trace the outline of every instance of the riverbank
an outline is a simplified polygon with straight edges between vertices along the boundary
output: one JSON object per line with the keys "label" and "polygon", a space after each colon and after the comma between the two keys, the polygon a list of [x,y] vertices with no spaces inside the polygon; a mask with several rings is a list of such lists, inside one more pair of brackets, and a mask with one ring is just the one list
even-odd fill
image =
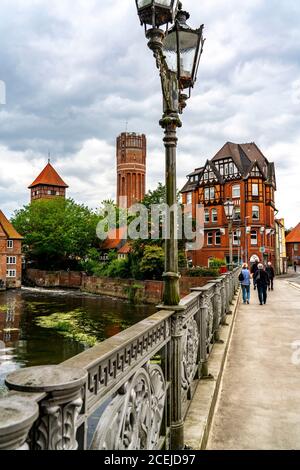
{"label": "riverbank", "polygon": [[[60,271],[52,272],[33,269],[26,270],[26,277],[33,286],[45,288],[52,288],[77,289],[84,293],[108,296],[114,298],[131,301],[131,303],[157,305],[162,301],[163,291],[163,282],[150,280],[148,281],[139,281],[131,279],[124,279],[88,276],[84,273],[71,271]],[[182,297],[189,294],[191,289],[197,287],[201,287],[208,283],[214,277],[186,277],[184,276],[180,278],[180,290]]]}

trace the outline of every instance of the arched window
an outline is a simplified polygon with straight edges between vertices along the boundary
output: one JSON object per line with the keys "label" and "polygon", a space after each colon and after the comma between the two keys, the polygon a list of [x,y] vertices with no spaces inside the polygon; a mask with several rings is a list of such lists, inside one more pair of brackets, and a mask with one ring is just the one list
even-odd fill
{"label": "arched window", "polygon": [[218,216],[217,209],[212,209],[212,222],[218,222]]}
{"label": "arched window", "polygon": [[260,211],[259,206],[255,206],[257,205],[253,206],[252,207],[252,219],[255,220],[259,220],[260,216]]}

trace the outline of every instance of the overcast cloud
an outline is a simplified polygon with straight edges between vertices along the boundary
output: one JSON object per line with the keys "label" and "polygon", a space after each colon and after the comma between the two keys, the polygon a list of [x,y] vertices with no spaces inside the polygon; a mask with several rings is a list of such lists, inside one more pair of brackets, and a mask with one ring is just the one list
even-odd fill
{"label": "overcast cloud", "polygon": [[[8,215],[29,201],[28,186],[45,166],[49,148],[55,166],[70,187],[68,195],[78,201],[96,208],[104,198],[115,198],[115,138],[128,124],[128,130],[146,133],[148,140],[148,188],[153,188],[164,179],[164,156],[161,130],[158,124],[161,114],[160,82],[151,52],[147,49],[143,31],[137,18],[134,0],[0,0],[0,79],[6,82],[7,104],[0,106],[0,206]],[[178,187],[183,185],[187,174],[213,156],[226,141],[241,143],[255,141],[269,160],[276,163],[278,188],[277,206],[288,227],[300,222],[299,163],[300,143],[300,0],[184,0],[184,7],[190,11],[193,26],[205,25],[206,42],[195,90],[183,117],[183,127],[179,132],[178,163]]]}

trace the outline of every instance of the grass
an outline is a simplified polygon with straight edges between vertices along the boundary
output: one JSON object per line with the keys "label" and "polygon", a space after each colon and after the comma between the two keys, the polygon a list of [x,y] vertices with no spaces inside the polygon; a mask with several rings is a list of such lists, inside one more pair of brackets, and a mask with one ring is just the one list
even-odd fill
{"label": "grass", "polygon": [[54,313],[49,316],[43,316],[37,317],[35,321],[37,325],[43,328],[51,329],[66,337],[81,343],[90,347],[94,346],[99,340],[95,334],[91,330],[91,324],[84,325],[82,321],[82,315],[83,313],[81,309],[77,309],[66,313],[60,312]]}

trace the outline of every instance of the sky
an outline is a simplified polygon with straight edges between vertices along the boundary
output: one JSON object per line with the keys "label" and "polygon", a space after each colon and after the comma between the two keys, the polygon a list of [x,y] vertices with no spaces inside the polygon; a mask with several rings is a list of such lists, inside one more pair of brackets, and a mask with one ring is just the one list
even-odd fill
{"label": "sky", "polygon": [[[28,186],[46,165],[49,151],[53,165],[70,187],[68,196],[93,208],[99,207],[102,200],[116,197],[116,176],[115,147],[117,135],[126,130],[146,134],[148,147],[147,188],[153,190],[164,177],[164,152],[161,129],[158,123],[162,113],[159,75],[137,16],[135,0],[0,0],[0,79],[6,85],[6,104],[0,104],[0,208],[9,216],[29,201]],[[226,141],[238,143],[255,142],[270,161],[275,161],[278,187],[276,202],[279,217],[285,217],[287,229],[300,222],[300,194],[299,190],[300,152],[300,0],[183,0],[183,6],[191,13],[190,24],[196,28],[204,22],[206,40],[195,89],[182,118],[183,126],[178,133],[178,188],[186,182],[186,175],[213,157]]]}

